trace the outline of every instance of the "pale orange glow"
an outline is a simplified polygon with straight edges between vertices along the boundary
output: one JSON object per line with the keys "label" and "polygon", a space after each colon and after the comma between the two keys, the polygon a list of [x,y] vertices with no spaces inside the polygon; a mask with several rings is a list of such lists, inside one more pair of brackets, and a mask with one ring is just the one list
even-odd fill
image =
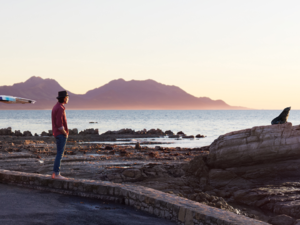
{"label": "pale orange glow", "polygon": [[300,109],[298,87],[300,82],[299,31],[300,20],[298,10],[300,2],[295,2],[284,5],[279,1],[196,1],[175,1],[171,0],[151,1],[130,0],[126,1],[62,1],[38,1],[31,0],[15,2],[6,1],[0,2],[0,25],[1,29],[0,46],[0,62],[1,86],[22,82],[35,75],[44,78],[54,78],[65,88],[77,94],[83,94],[89,90],[103,85],[112,80],[122,78],[126,80],[143,80],[152,79],[164,84],[177,86],[197,97],[208,97],[215,100],[221,99],[230,105],[261,109],[282,109],[290,105],[294,109]]}

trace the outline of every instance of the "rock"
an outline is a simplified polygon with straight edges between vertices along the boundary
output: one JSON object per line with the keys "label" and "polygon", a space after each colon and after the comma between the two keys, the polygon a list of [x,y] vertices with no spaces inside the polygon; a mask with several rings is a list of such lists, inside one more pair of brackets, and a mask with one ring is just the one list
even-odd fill
{"label": "rock", "polygon": [[135,134],[135,131],[131,129],[125,128],[127,129],[123,129],[116,131],[110,131],[110,130],[100,135],[111,135],[126,134]]}
{"label": "rock", "polygon": [[203,177],[208,177],[208,172],[209,170],[204,160],[204,157],[202,156],[197,156],[193,159],[184,167],[183,168],[187,175],[190,175],[195,176],[200,178]]}
{"label": "rock", "polygon": [[179,135],[169,135],[169,138],[179,138],[181,136]]}
{"label": "rock", "polygon": [[300,225],[300,219],[298,219],[296,220],[294,225]]}
{"label": "rock", "polygon": [[98,129],[90,128],[91,129],[87,129],[78,133],[81,135],[99,135],[99,130]]}
{"label": "rock", "polygon": [[[300,200],[298,200],[298,192],[295,190],[300,190],[299,176],[300,172],[300,126],[293,126],[289,122],[284,124],[255,127],[222,135],[212,143],[209,149],[209,154],[206,161],[209,169],[207,181],[207,185],[215,189],[222,190],[227,196],[231,196],[231,201],[260,208],[274,213],[278,215],[284,214],[296,218],[300,218]],[[273,223],[277,221],[274,218]]]}
{"label": "rock", "polygon": [[156,157],[160,154],[157,152],[150,152],[149,155],[151,157]]}
{"label": "rock", "polygon": [[192,135],[188,136],[183,136],[182,138],[192,139],[196,138]]}
{"label": "rock", "polygon": [[197,133],[196,138],[204,138],[206,136],[199,134],[198,135]]}
{"label": "rock", "polygon": [[284,109],[280,115],[272,120],[271,123],[273,125],[278,124],[282,124],[286,123],[289,116],[289,114],[291,107],[288,107]]}
{"label": "rock", "polygon": [[171,135],[175,135],[174,134],[171,130],[167,130],[166,132],[165,130],[165,134],[169,136]]}
{"label": "rock", "polygon": [[178,134],[176,135],[185,136],[184,132],[180,131],[176,133]]}
{"label": "rock", "polygon": [[160,129],[150,129],[151,130],[147,131],[147,134],[158,135],[165,135],[165,133]]}
{"label": "rock", "polygon": [[142,173],[141,170],[137,169],[128,169],[124,171],[123,170],[122,175],[125,176],[127,178],[131,179],[135,179],[135,180],[140,178],[142,177]]}
{"label": "rock", "polygon": [[286,215],[279,215],[277,216],[276,216],[270,219],[268,222],[273,225],[294,225],[295,220],[291,217]]}
{"label": "rock", "polygon": [[155,150],[163,150],[163,148],[159,146],[155,146]]}
{"label": "rock", "polygon": [[15,130],[15,134],[13,135],[18,136],[22,136],[23,134],[19,131],[21,130]]}
{"label": "rock", "polygon": [[78,135],[78,129],[76,128],[72,129],[69,129],[69,135]]}
{"label": "rock", "polygon": [[135,146],[135,149],[141,149],[140,143],[138,141]]}
{"label": "rock", "polygon": [[105,148],[103,149],[108,150],[113,150],[113,147],[111,146],[107,146],[109,145],[105,146]]}
{"label": "rock", "polygon": [[49,134],[44,131],[41,133],[41,136],[49,136]]}
{"label": "rock", "polygon": [[121,150],[120,152],[120,156],[129,156],[131,153],[125,150]]}
{"label": "rock", "polygon": [[24,131],[23,134],[23,136],[33,136],[31,132],[29,131]]}
{"label": "rock", "polygon": [[12,135],[13,134],[12,129],[13,128],[10,127],[6,128],[0,129],[0,135]]}
{"label": "rock", "polygon": [[275,125],[254,127],[253,128],[232,132],[222,135],[212,143],[209,149],[210,152],[208,160],[208,164],[213,167],[224,168],[261,164],[267,162],[281,161],[285,159],[291,159],[300,158],[300,138],[299,140],[300,132],[300,126],[293,126],[289,123]]}
{"label": "rock", "polygon": [[235,209],[231,206],[221,197],[214,196],[204,192],[200,192],[188,196],[189,199],[211,206],[225,210],[233,212],[235,212]]}

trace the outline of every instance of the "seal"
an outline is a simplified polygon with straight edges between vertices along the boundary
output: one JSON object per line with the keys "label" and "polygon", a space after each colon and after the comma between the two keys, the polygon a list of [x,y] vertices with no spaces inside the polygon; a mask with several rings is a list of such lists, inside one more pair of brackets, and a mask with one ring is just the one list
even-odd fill
{"label": "seal", "polygon": [[274,118],[271,122],[272,125],[278,124],[282,124],[286,123],[289,116],[289,113],[291,109],[291,107],[288,107],[284,109],[278,117]]}

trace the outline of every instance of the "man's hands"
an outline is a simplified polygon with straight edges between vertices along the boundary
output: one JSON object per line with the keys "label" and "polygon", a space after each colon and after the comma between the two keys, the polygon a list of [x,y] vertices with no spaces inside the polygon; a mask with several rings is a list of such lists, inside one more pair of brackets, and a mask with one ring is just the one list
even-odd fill
{"label": "man's hands", "polygon": [[68,138],[68,134],[67,133],[64,129],[64,128],[61,129],[60,127],[59,129],[66,138]]}
{"label": "man's hands", "polygon": [[61,130],[65,137],[68,138],[68,136],[67,132],[63,129],[64,130]]}

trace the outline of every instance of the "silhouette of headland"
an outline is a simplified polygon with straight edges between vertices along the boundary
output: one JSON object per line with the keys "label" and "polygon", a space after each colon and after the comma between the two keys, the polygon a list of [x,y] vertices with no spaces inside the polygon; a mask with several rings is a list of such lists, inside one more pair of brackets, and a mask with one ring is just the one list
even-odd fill
{"label": "silhouette of headland", "polygon": [[[123,79],[118,79],[110,82],[102,86],[89,91],[85,94],[75,94],[68,90],[70,96],[70,100],[67,109],[84,109],[88,110],[93,109],[136,110],[225,110],[248,109],[244,107],[231,106],[220,100],[213,100],[207,97],[196,97],[188,93],[176,86],[162,84],[150,79],[141,81],[134,80],[126,81]],[[34,105],[13,105],[1,104],[0,109],[51,109],[55,103],[58,91],[65,90],[58,82],[53,79],[44,79],[40,77],[33,76],[24,82],[18,83],[11,86],[0,86],[0,95],[9,95],[33,99],[37,101]]]}

